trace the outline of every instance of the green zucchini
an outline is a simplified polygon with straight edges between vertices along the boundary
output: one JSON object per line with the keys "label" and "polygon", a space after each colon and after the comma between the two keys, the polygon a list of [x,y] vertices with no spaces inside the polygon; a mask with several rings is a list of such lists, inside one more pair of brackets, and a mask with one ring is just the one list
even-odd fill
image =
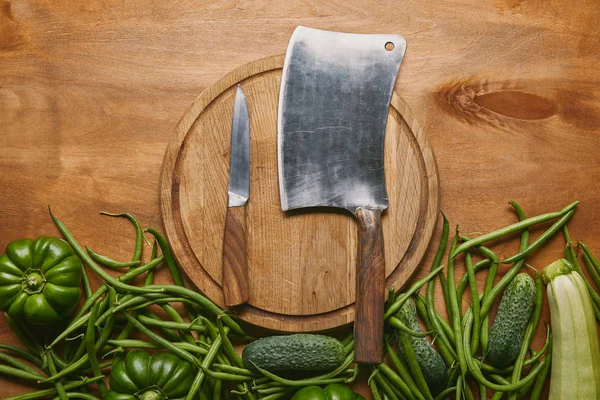
{"label": "green zucchini", "polygon": [[552,360],[549,399],[554,400],[568,399],[577,400],[600,399],[600,345],[593,308],[593,301],[589,293],[584,278],[576,272],[574,266],[565,259],[559,259],[545,268],[541,274],[547,286],[547,291],[554,342],[552,346]]}
{"label": "green zucchini", "polygon": [[[425,337],[420,337],[412,336],[402,331],[397,331],[399,345],[398,346],[399,354],[406,360],[406,352],[403,348],[401,338],[403,336],[408,338],[411,346],[414,351],[415,357],[429,391],[434,396],[440,393],[445,387],[447,376],[447,368],[441,356],[429,342]],[[412,298],[409,298],[402,306],[396,316],[410,329],[419,333],[423,332],[419,324],[416,307]]]}
{"label": "green zucchini", "polygon": [[245,367],[257,372],[256,366],[271,372],[329,371],[339,367],[345,359],[345,349],[341,342],[334,338],[322,335],[306,334],[293,334],[295,335],[265,337],[247,345],[241,354]]}
{"label": "green zucchini", "polygon": [[488,350],[486,358],[491,364],[497,367],[505,367],[513,363],[517,357],[521,349],[527,325],[531,317],[534,305],[536,292],[534,280],[527,273],[522,273],[515,276],[511,282],[505,290],[499,305],[498,311],[489,335]]}

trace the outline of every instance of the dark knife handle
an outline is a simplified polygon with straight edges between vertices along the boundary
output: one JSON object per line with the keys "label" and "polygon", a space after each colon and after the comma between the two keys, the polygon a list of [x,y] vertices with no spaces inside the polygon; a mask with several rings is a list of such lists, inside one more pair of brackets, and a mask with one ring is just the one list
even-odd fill
{"label": "dark knife handle", "polygon": [[236,306],[245,303],[249,300],[250,291],[249,286],[248,267],[246,247],[246,217],[245,206],[229,207],[227,210],[224,235],[222,265],[222,286],[224,297],[224,302],[227,307]]}
{"label": "dark knife handle", "polygon": [[359,225],[359,238],[360,244],[355,307],[355,323],[354,327],[355,343],[355,360],[360,363],[373,364],[380,364],[383,360],[383,334],[385,290],[385,266],[383,232],[381,225],[381,210],[372,210],[359,207],[355,214]]}

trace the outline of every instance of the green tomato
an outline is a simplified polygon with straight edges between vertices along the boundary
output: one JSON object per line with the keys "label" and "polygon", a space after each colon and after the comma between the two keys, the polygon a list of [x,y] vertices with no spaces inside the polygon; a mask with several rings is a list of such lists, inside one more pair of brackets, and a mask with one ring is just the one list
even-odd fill
{"label": "green tomato", "polygon": [[342,384],[332,384],[325,387],[324,389],[318,386],[309,386],[301,389],[295,393],[291,400],[364,400],[364,397],[352,391],[349,387]]}
{"label": "green tomato", "polygon": [[27,239],[16,240],[8,244],[5,253],[0,256],[0,310],[6,311],[12,318],[26,321],[34,325],[50,325],[60,321],[71,314],[78,306],[81,296],[81,287],[82,264],[68,243],[58,238],[42,236],[35,240]]}
{"label": "green tomato", "polygon": [[112,367],[109,380],[110,390],[105,398],[107,400],[160,400],[177,398],[185,396],[189,391],[196,374],[193,368],[188,362],[169,352],[161,352],[150,354],[142,350],[132,350],[127,353],[125,357]]}

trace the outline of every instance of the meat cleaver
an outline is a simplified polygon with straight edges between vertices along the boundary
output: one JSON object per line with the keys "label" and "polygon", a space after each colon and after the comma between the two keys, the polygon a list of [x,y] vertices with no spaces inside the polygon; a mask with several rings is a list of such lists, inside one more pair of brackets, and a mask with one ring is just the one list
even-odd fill
{"label": "meat cleaver", "polygon": [[359,227],[359,263],[357,271],[355,318],[355,357],[357,362],[375,364],[383,362],[383,312],[385,296],[385,265],[381,214],[388,206],[384,174],[384,138],[389,107],[394,85],[406,48],[406,41],[402,36],[383,34],[351,34],[320,30],[299,26],[292,35],[285,58],[280,89],[278,120],[278,166],[281,206],[284,211],[309,207],[332,207],[348,210],[356,217]]}

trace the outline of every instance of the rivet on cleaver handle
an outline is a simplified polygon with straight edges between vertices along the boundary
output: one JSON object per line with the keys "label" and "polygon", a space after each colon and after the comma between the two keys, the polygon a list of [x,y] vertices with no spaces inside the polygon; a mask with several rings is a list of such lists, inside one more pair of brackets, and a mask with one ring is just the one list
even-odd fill
{"label": "rivet on cleaver handle", "polygon": [[380,363],[383,358],[383,313],[385,290],[385,270],[381,214],[388,206],[388,202],[384,173],[384,138],[389,106],[398,71],[406,49],[406,41],[400,35],[373,35],[340,33],[313,29],[299,26],[294,32],[288,47],[283,69],[279,101],[278,128],[278,165],[281,203],[283,211],[308,207],[333,207],[346,209],[355,215],[359,223],[360,257],[357,274],[355,329],[355,357],[359,363]]}
{"label": "rivet on cleaver handle", "polygon": [[246,204],[249,198],[250,182],[250,148],[249,117],[246,99],[242,88],[238,85],[236,91],[232,121],[229,180],[228,191],[228,204],[223,242],[222,277],[222,285],[225,305],[228,307],[240,305],[247,302],[250,294],[248,265],[246,247]]}

